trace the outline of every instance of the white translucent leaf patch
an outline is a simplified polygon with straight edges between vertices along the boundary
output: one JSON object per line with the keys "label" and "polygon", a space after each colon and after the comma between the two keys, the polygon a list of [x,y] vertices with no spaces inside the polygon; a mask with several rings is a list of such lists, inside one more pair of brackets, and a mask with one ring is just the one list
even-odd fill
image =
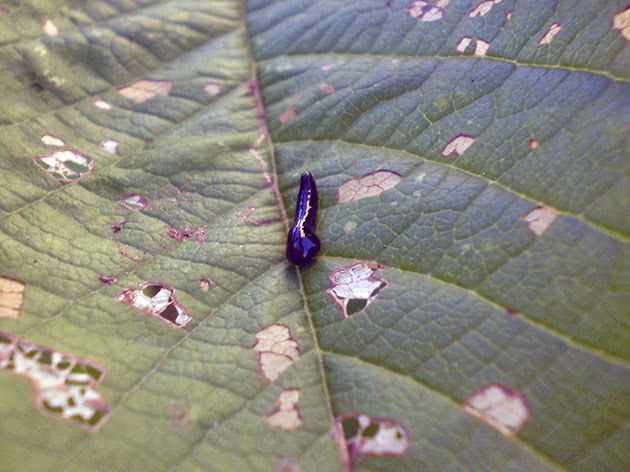
{"label": "white translucent leaf patch", "polygon": [[74,149],[59,149],[45,155],[37,156],[33,158],[35,164],[59,182],[73,182],[90,173],[94,165],[93,160],[88,156]]}
{"label": "white translucent leaf patch", "polygon": [[373,275],[381,266],[377,264],[369,262],[359,262],[352,265],[343,267],[336,269],[329,275],[330,287],[327,292],[341,308],[344,319],[363,310],[372,303],[378,296],[381,291],[387,286],[387,282]]}
{"label": "white translucent leaf patch", "polygon": [[121,303],[131,305],[149,315],[160,320],[168,323],[178,328],[183,328],[192,320],[192,316],[179,302],[175,296],[173,288],[160,282],[145,282],[137,287],[128,289],[119,293],[116,298]]}
{"label": "white translucent leaf patch", "polygon": [[270,382],[275,382],[280,376],[299,356],[299,347],[297,341],[291,337],[290,330],[288,326],[281,324],[274,324],[257,332],[255,336],[256,340],[253,346],[254,351],[258,353],[258,362],[262,375]]}
{"label": "white translucent leaf patch", "polygon": [[0,276],[0,318],[16,319],[19,317],[24,297],[25,284],[22,282],[8,277]]}
{"label": "white translucent leaf patch", "polygon": [[514,391],[500,384],[489,384],[470,396],[465,402],[464,407],[465,411],[473,416],[482,420],[506,436],[515,436],[522,428],[530,417],[530,411],[526,396],[521,392]]}
{"label": "white translucent leaf patch", "polygon": [[278,402],[277,408],[267,416],[267,422],[271,427],[281,429],[285,431],[290,431],[299,428],[304,424],[297,405],[300,397],[300,389],[291,388],[289,389],[285,389],[279,393],[277,402]]}
{"label": "white translucent leaf patch", "polygon": [[102,425],[109,416],[110,408],[102,394],[97,390],[97,385],[105,378],[106,371],[101,365],[59,352],[53,349],[37,345],[0,331],[0,367],[10,373],[28,378],[33,385],[36,408],[43,414],[76,423],[93,431]]}
{"label": "white translucent leaf patch", "polygon": [[377,456],[392,455],[401,455],[406,451],[409,445],[409,436],[403,424],[393,419],[381,418],[376,418],[361,414],[359,415],[346,414],[335,417],[335,433],[338,443],[342,443],[344,462],[351,467],[358,455],[373,455]]}

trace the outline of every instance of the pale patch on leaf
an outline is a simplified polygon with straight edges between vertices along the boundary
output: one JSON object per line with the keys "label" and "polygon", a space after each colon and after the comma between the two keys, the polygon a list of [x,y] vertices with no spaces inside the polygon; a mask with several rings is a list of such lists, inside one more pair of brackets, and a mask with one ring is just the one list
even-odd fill
{"label": "pale patch on leaf", "polygon": [[434,5],[427,1],[416,1],[408,4],[407,8],[407,12],[409,16],[423,22],[430,22],[440,20],[443,16],[443,9],[449,5],[451,0],[438,0]]}
{"label": "pale patch on leaf", "polygon": [[329,84],[323,83],[321,85],[320,83],[319,89],[325,93],[330,94],[334,93],[335,91],[335,87]]}
{"label": "pale patch on leaf", "polygon": [[137,103],[142,103],[157,95],[167,96],[168,95],[173,85],[172,80],[161,80],[143,79],[118,89],[118,93],[132,100]]}
{"label": "pale patch on leaf", "polygon": [[470,17],[481,16],[485,16],[492,8],[496,4],[500,3],[503,0],[487,0],[481,2],[478,6],[469,12],[468,16]]}
{"label": "pale patch on leaf", "polygon": [[393,419],[376,418],[365,415],[358,415],[346,414],[335,417],[334,432],[336,439],[342,450],[342,459],[349,469],[358,455],[369,455],[382,456],[403,454],[409,446],[409,436],[403,424]]}
{"label": "pale patch on leaf", "polygon": [[291,337],[290,330],[288,326],[280,324],[275,324],[263,329],[255,335],[256,341],[253,347],[254,351],[258,352],[259,364],[263,376],[270,382],[275,382],[279,377],[299,356],[299,349],[297,341]]}
{"label": "pale patch on leaf", "polygon": [[222,92],[222,88],[221,84],[216,83],[212,82],[210,82],[204,86],[204,89],[206,93],[210,96],[215,96]]}
{"label": "pale patch on leaf", "polygon": [[208,279],[200,279],[198,283],[200,290],[207,292],[211,289],[211,281]]}
{"label": "pale patch on leaf", "polygon": [[392,171],[380,170],[345,182],[338,187],[338,203],[344,203],[378,195],[383,192],[397,185],[403,179],[400,175]]}
{"label": "pale patch on leaf", "polygon": [[460,134],[451,139],[444,147],[441,152],[442,156],[448,156],[454,153],[458,156],[462,155],[471,145],[475,142],[476,138],[466,135]]}
{"label": "pale patch on leaf", "polygon": [[381,266],[375,263],[365,262],[358,262],[352,265],[343,267],[336,269],[329,275],[330,287],[327,292],[335,301],[340,306],[344,319],[367,308],[377,297],[378,295],[389,283],[373,275]]}
{"label": "pale patch on leaf", "polygon": [[352,232],[356,229],[357,225],[357,223],[352,221],[348,221],[344,226],[344,233],[348,234]]}
{"label": "pale patch on leaf", "polygon": [[523,216],[523,220],[528,226],[529,230],[538,236],[541,236],[549,227],[553,222],[557,216],[557,213],[552,209],[542,206],[537,206]]}
{"label": "pale patch on leaf", "polygon": [[473,416],[482,420],[506,436],[514,436],[519,432],[530,417],[530,411],[526,397],[522,392],[513,391],[505,386],[498,384],[489,384],[470,396],[465,402],[464,407],[465,411]]}
{"label": "pale patch on leaf", "polygon": [[25,283],[8,277],[0,276],[0,318],[18,319],[24,298]]}
{"label": "pale patch on leaf", "polygon": [[92,103],[98,108],[104,110],[110,110],[114,107],[113,106],[112,104],[106,101],[99,98],[93,98]]}
{"label": "pale patch on leaf", "polygon": [[124,290],[115,297],[120,303],[131,305],[149,315],[160,320],[168,323],[178,328],[184,328],[192,319],[192,315],[186,311],[174,295],[175,290],[171,287],[161,282],[146,282],[141,284],[137,287]]}
{"label": "pale patch on leaf", "polygon": [[270,426],[274,428],[278,428],[286,431],[290,431],[299,428],[304,424],[297,405],[300,395],[300,390],[298,389],[292,388],[281,391],[278,396],[278,407],[267,416],[267,421]]}
{"label": "pale patch on leaf", "polygon": [[282,124],[286,124],[289,121],[296,117],[297,113],[296,108],[295,106],[289,106],[280,114],[279,118]]}
{"label": "pale patch on leaf", "polygon": [[40,141],[45,145],[49,146],[53,146],[60,147],[65,145],[65,143],[62,139],[50,134],[45,134],[40,137]]}
{"label": "pale patch on leaf", "polygon": [[111,153],[116,154],[118,153],[119,142],[117,140],[111,139],[106,139],[108,140],[104,140],[99,143],[99,148]]}
{"label": "pale patch on leaf", "polygon": [[57,27],[50,19],[46,19],[44,23],[43,28],[44,32],[49,36],[54,36],[58,35],[59,31]]}
{"label": "pale patch on leaf", "polygon": [[487,42],[481,39],[477,38],[476,40],[475,47],[474,56],[479,57],[485,57],[490,44]]}
{"label": "pale patch on leaf", "polygon": [[103,396],[97,389],[97,384],[101,382],[105,376],[106,371],[101,365],[45,347],[34,344],[0,331],[0,368],[29,379],[33,387],[36,407],[40,413],[59,419],[68,420],[94,431],[106,421],[110,412],[110,408]]}
{"label": "pale patch on leaf", "polygon": [[42,156],[35,156],[33,159],[35,164],[59,182],[71,182],[79,179],[90,172],[93,167],[93,160],[85,154],[73,149],[61,149]]}
{"label": "pale patch on leaf", "polygon": [[551,43],[555,36],[562,28],[561,23],[553,22],[549,27],[545,33],[538,42],[539,46]]}
{"label": "pale patch on leaf", "polygon": [[321,67],[321,70],[326,71],[332,70],[335,66],[334,64],[328,64]]}
{"label": "pale patch on leaf", "polygon": [[627,40],[630,40],[630,5],[623,10],[614,15],[613,20],[613,28],[619,30],[620,30],[621,36]]}
{"label": "pale patch on leaf", "polygon": [[286,457],[283,457],[278,460],[277,472],[300,472],[300,464],[299,459]]}
{"label": "pale patch on leaf", "polygon": [[457,52],[460,53],[464,53],[465,50],[471,42],[473,38],[466,36],[465,36],[461,38],[456,47]]}
{"label": "pale patch on leaf", "polygon": [[123,196],[120,202],[123,207],[129,210],[134,211],[138,211],[142,210],[147,206],[147,202],[141,194],[137,193],[131,193]]}

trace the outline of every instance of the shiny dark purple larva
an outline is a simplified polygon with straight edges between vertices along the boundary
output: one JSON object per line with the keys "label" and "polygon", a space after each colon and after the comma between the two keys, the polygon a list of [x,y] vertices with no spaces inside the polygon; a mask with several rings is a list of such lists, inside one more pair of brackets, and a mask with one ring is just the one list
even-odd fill
{"label": "shiny dark purple larva", "polygon": [[308,172],[305,172],[301,175],[300,186],[297,199],[295,217],[294,222],[288,232],[286,256],[289,261],[294,264],[300,266],[308,264],[317,254],[320,248],[320,242],[314,231],[316,223],[318,200],[318,196],[316,184],[312,175]]}

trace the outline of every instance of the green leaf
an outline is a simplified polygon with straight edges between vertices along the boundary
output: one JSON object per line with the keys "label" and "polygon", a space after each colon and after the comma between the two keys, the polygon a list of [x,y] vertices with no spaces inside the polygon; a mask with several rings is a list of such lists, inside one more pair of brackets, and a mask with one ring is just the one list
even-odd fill
{"label": "green leaf", "polygon": [[[0,5],[0,163],[3,179],[0,193],[0,454],[3,470],[126,471],[295,471],[536,470],[616,471],[629,469],[630,315],[630,10],[624,1],[402,1],[274,0],[75,3],[7,1]],[[285,260],[286,231],[292,220],[300,173],[309,170],[318,182],[320,257],[299,270]]]}

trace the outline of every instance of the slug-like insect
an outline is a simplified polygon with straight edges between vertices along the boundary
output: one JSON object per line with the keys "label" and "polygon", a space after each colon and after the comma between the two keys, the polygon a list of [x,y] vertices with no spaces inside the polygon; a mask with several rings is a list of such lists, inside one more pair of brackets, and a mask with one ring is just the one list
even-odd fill
{"label": "slug-like insect", "polygon": [[288,233],[286,254],[288,261],[296,265],[301,266],[308,264],[317,254],[320,248],[320,241],[314,231],[316,223],[318,200],[318,196],[316,184],[312,175],[308,172],[305,172],[301,175],[300,186],[297,199],[295,217],[294,222]]}

